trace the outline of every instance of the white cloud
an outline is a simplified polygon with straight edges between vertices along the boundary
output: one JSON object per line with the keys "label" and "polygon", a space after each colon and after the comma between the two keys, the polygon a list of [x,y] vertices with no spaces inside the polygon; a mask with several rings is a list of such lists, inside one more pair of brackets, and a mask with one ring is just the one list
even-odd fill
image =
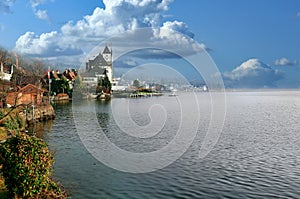
{"label": "white cloud", "polygon": [[176,31],[188,36],[193,39],[194,35],[193,33],[189,31],[188,26],[183,22],[181,22],[176,20],[172,22],[170,21],[168,21],[164,23],[161,29],[166,30],[164,31],[170,33],[164,36],[168,37],[170,36],[175,33],[173,32]]}
{"label": "white cloud", "polygon": [[11,6],[14,4],[15,0],[0,0],[0,13],[2,13],[6,14],[11,13]]}
{"label": "white cloud", "polygon": [[44,20],[48,20],[49,22],[50,19],[46,10],[37,10],[35,13],[35,14],[37,17],[38,18]]}
{"label": "white cloud", "polygon": [[300,12],[298,12],[296,16],[299,17],[300,17]]}
{"label": "white cloud", "polygon": [[233,71],[229,72],[225,72],[222,76],[227,87],[232,87],[247,88],[251,88],[276,87],[276,81],[277,81],[283,78],[283,74],[281,71],[272,69],[271,67],[265,64],[259,60],[257,59],[249,59],[233,70]]}
{"label": "white cloud", "polygon": [[284,57],[279,59],[278,59],[274,61],[274,65],[279,66],[290,66],[297,65],[298,63],[298,61],[297,60],[291,61],[288,59]]}
{"label": "white cloud", "polygon": [[129,58],[120,58],[122,59],[118,59],[115,63],[114,61],[114,66],[118,68],[132,68],[137,66],[140,64],[137,61]]}
{"label": "white cloud", "polygon": [[138,65],[138,63],[134,60],[127,59],[126,61],[125,59],[123,63],[127,65],[128,66],[129,66],[133,67]]}
{"label": "white cloud", "polygon": [[[75,22],[70,21],[62,26],[60,32],[56,32],[56,38],[51,37],[51,39],[45,40],[45,35],[51,35],[54,33],[44,33],[40,35],[31,35],[34,33],[26,33],[19,38],[16,45],[16,49],[30,55],[52,56],[57,52],[55,47],[68,46],[60,54],[73,52],[77,54],[78,50],[71,51],[80,47],[86,52],[89,52],[102,41],[112,36],[119,41],[113,41],[115,51],[119,48],[118,44],[123,45],[136,45],[140,42],[155,46],[173,45],[179,51],[186,54],[191,54],[196,50],[202,50],[206,48],[203,44],[200,45],[192,40],[193,34],[184,22],[176,21],[167,21],[162,24],[164,11],[168,10],[170,3],[174,0],[104,0],[105,8],[95,8],[92,14],[84,16],[81,20]],[[42,50],[38,51],[36,46],[28,42],[34,42],[42,46]],[[44,2],[35,0],[31,3],[35,7]],[[141,28],[148,28],[145,34],[140,31],[136,31]],[[127,30],[131,33],[124,34]],[[22,49],[25,45],[26,50]],[[47,17],[41,13],[41,16]],[[162,53],[160,56],[164,56]]]}
{"label": "white cloud", "polygon": [[49,33],[44,33],[39,36],[36,36],[34,32],[28,32],[21,36],[16,42],[16,48],[20,53],[25,54],[29,54],[35,56],[43,57],[45,56],[49,57],[67,55],[72,55],[81,54],[82,52],[80,49],[71,44],[63,43],[65,42],[60,42],[60,34],[55,31],[53,31]]}
{"label": "white cloud", "polygon": [[41,4],[43,4],[47,1],[45,0],[30,0],[30,5],[31,3],[32,8],[34,8],[40,5]]}
{"label": "white cloud", "polygon": [[37,8],[40,5],[46,3],[46,0],[30,0],[30,2],[32,9],[33,12],[38,19],[50,21],[50,16],[49,18],[48,14],[47,10],[41,10]]}
{"label": "white cloud", "polygon": [[168,5],[173,1],[167,0],[160,1],[152,0],[117,0],[113,1],[109,0],[104,0],[105,9],[97,7],[94,11],[92,15],[86,15],[83,19],[78,21],[74,24],[73,22],[69,22],[62,27],[61,29],[64,35],[73,36],[77,36],[81,37],[83,36],[91,38],[100,37],[105,37],[115,35],[122,32],[129,30],[133,30],[137,28],[148,27],[154,27],[160,23],[161,18],[161,14],[164,10],[168,9]]}

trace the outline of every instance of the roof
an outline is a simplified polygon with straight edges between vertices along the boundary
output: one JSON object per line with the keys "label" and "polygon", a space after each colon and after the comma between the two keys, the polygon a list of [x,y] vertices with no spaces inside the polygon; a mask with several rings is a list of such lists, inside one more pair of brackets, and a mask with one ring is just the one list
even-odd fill
{"label": "roof", "polygon": [[71,80],[75,79],[76,76],[74,72],[68,69],[66,69],[63,74],[67,79]]}
{"label": "roof", "polygon": [[107,46],[105,46],[105,49],[104,49],[102,54],[111,54],[111,52]]}
{"label": "roof", "polygon": [[25,93],[43,93],[46,91],[39,88],[32,84],[27,84],[27,85],[21,88],[20,91],[20,92]]}
{"label": "roof", "polygon": [[59,71],[52,71],[50,74],[51,78],[58,79],[60,79],[59,74],[60,76]]}
{"label": "roof", "polygon": [[88,70],[82,74],[80,75],[83,77],[96,77],[96,74],[105,74],[106,69],[105,68],[95,67],[93,68],[89,70]]}
{"label": "roof", "polygon": [[94,66],[107,66],[108,64],[105,60],[101,54],[100,54],[93,59],[94,60],[90,60],[89,59],[88,64],[90,67],[92,66],[96,67]]}

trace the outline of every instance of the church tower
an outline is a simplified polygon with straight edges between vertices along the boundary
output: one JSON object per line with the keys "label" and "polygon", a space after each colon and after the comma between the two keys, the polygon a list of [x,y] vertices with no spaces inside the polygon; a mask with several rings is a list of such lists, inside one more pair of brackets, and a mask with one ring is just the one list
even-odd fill
{"label": "church tower", "polygon": [[105,67],[107,72],[107,75],[111,83],[113,80],[113,72],[112,57],[112,49],[110,50],[106,45],[103,51],[102,54],[103,59],[106,61],[106,62],[108,66]]}
{"label": "church tower", "polygon": [[106,46],[104,50],[103,51],[102,55],[105,60],[108,64],[112,64],[112,51]]}

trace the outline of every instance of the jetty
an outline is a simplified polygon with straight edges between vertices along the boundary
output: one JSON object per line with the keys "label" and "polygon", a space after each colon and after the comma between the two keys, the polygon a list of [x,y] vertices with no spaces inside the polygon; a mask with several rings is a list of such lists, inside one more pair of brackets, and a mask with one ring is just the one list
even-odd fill
{"label": "jetty", "polygon": [[154,92],[135,92],[137,93],[132,93],[128,96],[131,98],[136,98],[147,97],[162,96],[162,93]]}

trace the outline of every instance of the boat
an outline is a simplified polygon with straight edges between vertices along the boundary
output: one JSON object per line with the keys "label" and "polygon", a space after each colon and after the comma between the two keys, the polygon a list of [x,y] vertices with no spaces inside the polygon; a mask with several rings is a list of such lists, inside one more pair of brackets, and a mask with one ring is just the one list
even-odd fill
{"label": "boat", "polygon": [[173,97],[178,96],[176,91],[174,91],[168,95],[171,97]]}
{"label": "boat", "polygon": [[203,91],[206,92],[208,92],[208,88],[205,84],[203,87]]}
{"label": "boat", "polygon": [[98,95],[96,99],[102,101],[109,101],[111,98],[111,94],[107,93],[102,93]]}

